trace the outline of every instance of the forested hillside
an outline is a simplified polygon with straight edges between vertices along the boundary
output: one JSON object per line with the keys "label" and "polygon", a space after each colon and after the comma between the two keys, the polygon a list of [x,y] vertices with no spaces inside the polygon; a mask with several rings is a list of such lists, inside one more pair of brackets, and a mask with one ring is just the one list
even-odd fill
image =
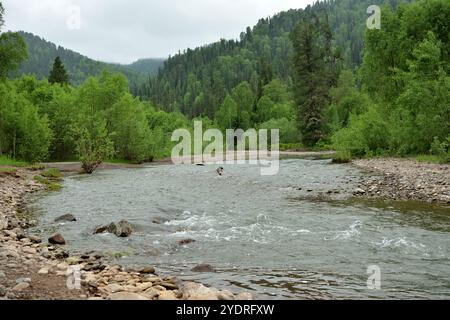
{"label": "forested hillside", "polygon": [[143,59],[129,65],[110,64],[93,60],[76,52],[64,48],[30,33],[22,32],[18,33],[24,40],[28,49],[28,59],[22,63],[20,67],[13,75],[18,76],[25,74],[34,74],[39,79],[47,78],[55,58],[59,56],[63,62],[69,74],[70,83],[74,85],[81,85],[88,77],[98,75],[105,69],[115,72],[120,72],[124,74],[129,81],[130,87],[133,88],[144,83],[149,76],[156,74],[163,63],[163,59]]}
{"label": "forested hillside", "polygon": [[[256,98],[260,98],[263,86],[267,84],[274,78],[282,80],[287,86],[291,86],[293,74],[292,63],[293,48],[289,35],[306,14],[304,9],[282,12],[270,18],[261,19],[254,28],[249,28],[241,34],[239,40],[225,40],[192,50],[188,49],[167,60],[157,78],[151,80],[136,93],[143,97],[148,98],[166,110],[178,110],[191,117],[203,115],[213,118],[227,94],[242,82],[247,82]],[[310,6],[308,11],[322,15],[326,14],[334,37],[334,45],[340,49],[345,66],[354,69],[362,63],[362,56],[364,32],[368,15],[366,10],[370,5],[387,3],[392,7],[397,7],[398,3],[411,1],[393,0],[325,0]]]}

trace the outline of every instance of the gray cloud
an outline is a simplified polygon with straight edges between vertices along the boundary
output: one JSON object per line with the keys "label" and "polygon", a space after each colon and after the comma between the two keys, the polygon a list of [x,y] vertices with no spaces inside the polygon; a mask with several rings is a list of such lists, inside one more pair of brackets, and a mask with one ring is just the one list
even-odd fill
{"label": "gray cloud", "polygon": [[[102,61],[128,63],[140,58],[151,57],[164,57],[189,47],[195,47],[222,39],[236,39],[246,27],[255,25],[260,18],[267,17],[284,10],[305,7],[311,0],[160,0],[44,0],[37,1],[29,0],[3,0],[6,11],[6,29],[17,31],[22,30],[31,32],[57,44]],[[81,29],[72,30],[66,25],[71,16],[70,6],[80,7]]]}

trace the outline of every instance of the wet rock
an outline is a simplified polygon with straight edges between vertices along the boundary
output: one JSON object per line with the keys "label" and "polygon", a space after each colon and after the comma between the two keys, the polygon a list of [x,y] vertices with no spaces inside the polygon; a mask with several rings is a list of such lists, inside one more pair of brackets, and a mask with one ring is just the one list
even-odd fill
{"label": "wet rock", "polygon": [[203,264],[196,266],[190,270],[193,272],[205,272],[203,273],[211,272],[215,272],[215,268],[212,266],[208,264]]}
{"label": "wet rock", "polygon": [[123,301],[128,300],[134,301],[141,300],[149,300],[148,298],[140,294],[129,292],[117,292],[119,293],[114,293],[108,296],[108,300],[119,300]]}
{"label": "wet rock", "polygon": [[94,234],[109,233],[114,234],[119,237],[128,237],[132,234],[133,230],[131,225],[128,221],[123,220],[116,224],[112,223],[107,226],[105,226],[99,227],[95,229]]}
{"label": "wet rock", "polygon": [[355,195],[362,195],[366,194],[366,191],[365,190],[361,188],[357,188],[353,193]]}
{"label": "wet rock", "polygon": [[73,222],[77,221],[77,220],[74,215],[70,214],[65,214],[55,219],[55,222],[59,223],[62,222]]}
{"label": "wet rock", "polygon": [[64,238],[61,234],[56,234],[48,239],[49,243],[52,244],[61,245],[65,245],[66,243],[65,239]]}
{"label": "wet rock", "polygon": [[190,244],[196,242],[196,240],[192,239],[185,239],[181,240],[177,243],[182,246]]}
{"label": "wet rock", "polygon": [[116,231],[116,225],[113,223],[110,224],[106,226],[102,226],[95,229],[94,234],[109,233],[115,233]]}
{"label": "wet rock", "polygon": [[131,224],[128,222],[124,220],[121,220],[116,226],[116,230],[114,233],[116,236],[121,237],[128,237],[132,234],[133,230]]}

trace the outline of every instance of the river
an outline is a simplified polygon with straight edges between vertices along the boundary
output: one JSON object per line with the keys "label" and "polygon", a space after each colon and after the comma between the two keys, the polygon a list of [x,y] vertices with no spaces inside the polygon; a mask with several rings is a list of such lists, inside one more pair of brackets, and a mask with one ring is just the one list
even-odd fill
{"label": "river", "polygon": [[[151,166],[140,169],[121,169],[100,171],[91,176],[70,176],[65,178],[62,191],[37,196],[30,207],[37,215],[39,224],[36,230],[46,237],[57,231],[65,236],[68,249],[78,252],[93,250],[105,252],[115,262],[126,265],[154,265],[161,273],[176,274],[182,279],[192,280],[236,292],[248,290],[260,299],[450,299],[450,217],[448,207],[406,202],[363,201],[351,197],[363,173],[350,165],[333,165],[327,160],[288,159],[281,161],[279,175],[261,177],[259,167],[248,165],[225,165],[225,176],[219,177],[216,173],[217,166]],[[93,235],[95,227],[126,219],[137,228],[130,238],[118,238],[111,234]],[[374,265],[380,269],[381,287],[378,291],[367,289],[368,267]],[[204,263],[212,265],[217,269],[215,273],[196,273],[189,271],[195,266]],[[66,213],[74,214],[79,221],[73,223],[55,224],[54,219]],[[184,246],[177,244],[182,239],[195,239],[194,243]]]}

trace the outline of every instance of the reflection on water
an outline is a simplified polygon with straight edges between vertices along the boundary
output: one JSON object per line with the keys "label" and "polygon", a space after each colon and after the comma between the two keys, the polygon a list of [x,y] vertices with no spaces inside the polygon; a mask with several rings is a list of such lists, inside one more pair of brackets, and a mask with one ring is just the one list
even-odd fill
{"label": "reflection on water", "polygon": [[[63,191],[38,198],[32,208],[38,215],[45,236],[57,230],[65,236],[69,249],[76,251],[98,250],[106,252],[120,263],[135,265],[156,265],[161,272],[175,272],[183,278],[237,291],[243,288],[254,292],[258,297],[271,299],[420,298],[450,298],[450,227],[449,208],[409,202],[364,201],[350,197],[362,173],[349,165],[330,165],[329,161],[289,159],[281,161],[280,173],[276,176],[260,176],[259,168],[250,165],[236,166],[225,166],[225,176],[218,177],[213,166],[161,166],[142,169],[102,171],[92,176],[76,176],[65,178]],[[136,231],[130,238],[121,239],[109,234],[92,235],[95,226],[126,219],[135,225]],[[378,265],[382,272],[382,291],[367,290],[368,265]],[[207,262],[218,270],[214,273],[197,274],[189,271],[194,265]],[[60,225],[53,223],[55,218],[66,213],[73,213],[79,220],[75,223]],[[194,243],[184,246],[177,244],[182,239],[195,239]]]}

